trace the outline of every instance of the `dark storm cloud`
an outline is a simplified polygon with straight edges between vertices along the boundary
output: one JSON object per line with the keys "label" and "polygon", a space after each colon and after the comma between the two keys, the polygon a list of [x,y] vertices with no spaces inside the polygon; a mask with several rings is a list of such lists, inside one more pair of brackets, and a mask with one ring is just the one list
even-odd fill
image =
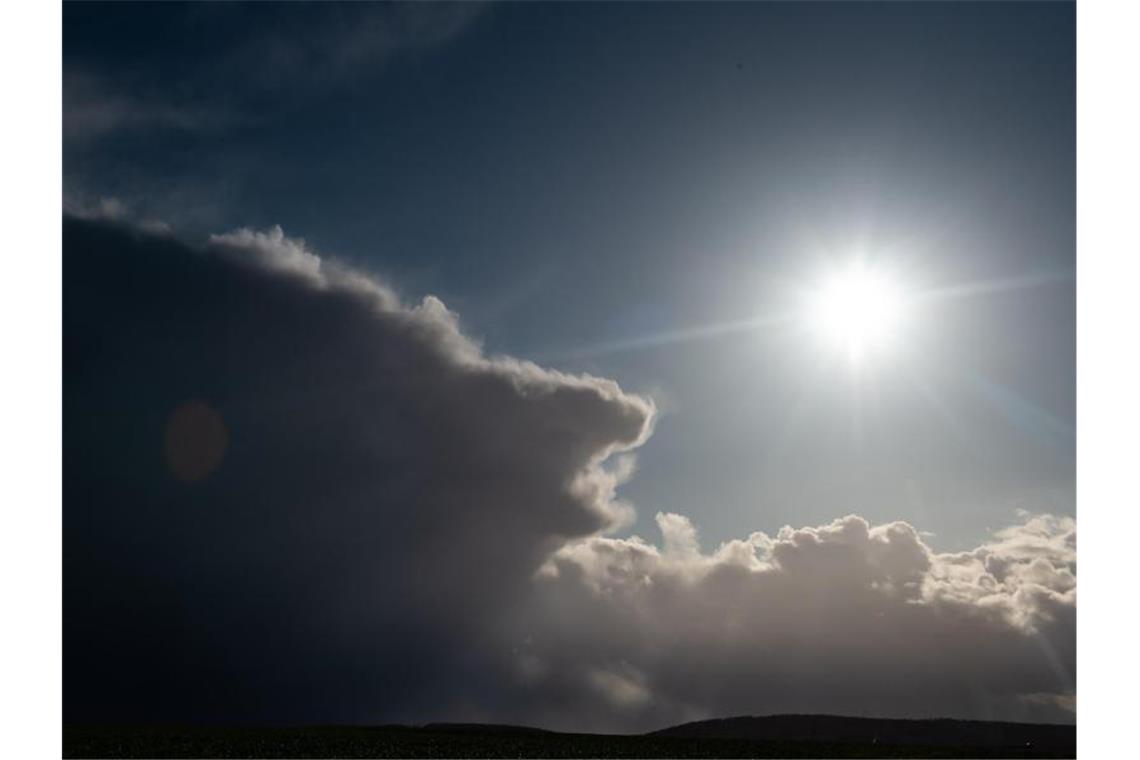
{"label": "dark storm cloud", "polygon": [[[488,686],[463,668],[485,657],[481,629],[522,593],[532,573],[561,542],[614,526],[624,514],[612,498],[613,478],[600,464],[613,452],[636,445],[649,430],[653,405],[606,380],[558,374],[521,361],[488,359],[457,330],[454,316],[435,298],[406,309],[389,290],[363,276],[325,264],[279,232],[220,235],[202,252],[166,237],[70,218],[65,223],[66,605],[68,719],[282,718],[327,720],[377,718],[397,709],[431,710],[442,696]],[[209,476],[189,486],[169,464],[171,418],[189,402],[214,410],[226,427],[228,443]]]}
{"label": "dark storm cloud", "polygon": [[970,553],[938,554],[906,523],[872,526],[854,515],[825,526],[750,536],[703,555],[687,518],[660,514],[663,547],[604,535],[630,517],[614,491],[633,471],[632,453],[652,429],[654,404],[603,379],[564,374],[505,357],[486,357],[435,297],[410,308],[376,279],[320,256],[281,230],[235,230],[194,246],[96,213],[64,220],[65,718],[70,721],[215,720],[360,721],[458,719],[535,722],[563,728],[637,728],[708,715],[794,710],[997,717],[1054,717],[1073,698],[1076,526],[1068,519],[1030,517]]}

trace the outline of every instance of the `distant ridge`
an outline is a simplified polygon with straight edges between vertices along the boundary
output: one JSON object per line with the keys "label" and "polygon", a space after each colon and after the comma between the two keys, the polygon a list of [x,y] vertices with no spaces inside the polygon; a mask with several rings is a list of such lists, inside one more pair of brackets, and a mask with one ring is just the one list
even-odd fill
{"label": "distant ridge", "polygon": [[746,716],[690,722],[652,732],[647,735],[664,737],[833,742],[897,745],[962,746],[993,748],[1031,748],[1037,750],[1076,750],[1076,725],[1043,724],[943,719],[885,719],[823,715],[791,715]]}
{"label": "distant ridge", "polygon": [[1075,726],[945,720],[884,720],[822,715],[781,715],[702,721],[637,735],[567,733],[503,724],[433,723],[425,725],[253,727],[249,726],[63,725],[63,756],[67,758],[178,757],[443,758],[662,758],[703,760],[714,757],[750,758],[775,757],[863,758],[876,757],[1075,758]]}
{"label": "distant ridge", "polygon": [[521,735],[536,734],[551,734],[556,732],[534,727],[505,724],[466,723],[458,722],[434,722],[421,726],[422,730],[455,733],[495,734],[517,734]]}

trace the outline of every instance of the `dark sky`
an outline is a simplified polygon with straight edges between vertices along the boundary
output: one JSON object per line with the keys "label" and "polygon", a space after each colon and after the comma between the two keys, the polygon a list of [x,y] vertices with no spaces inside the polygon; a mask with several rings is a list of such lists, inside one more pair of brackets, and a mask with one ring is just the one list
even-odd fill
{"label": "dark sky", "polygon": [[[1052,716],[1070,692],[1075,459],[1075,11],[1072,3],[189,4],[64,4],[65,404],[66,621],[71,715],[179,718],[195,712],[194,673],[205,667],[236,687],[210,714],[313,720],[470,716],[624,728],[702,714],[794,710],[921,711],[979,717]],[[857,373],[795,324],[741,329],[738,323],[780,314],[830,266],[860,256],[893,274],[918,303],[899,327],[895,350]],[[147,610],[136,675],[169,667],[169,681],[138,689],[183,695],[138,706],[132,688],[94,708],[119,629],[91,632],[107,606]],[[180,483],[163,431],[189,398],[191,427],[209,440],[215,413],[228,441],[217,463],[191,445],[189,466],[209,474]],[[685,630],[707,599],[741,611],[740,625],[783,619],[749,650],[731,631]],[[826,677],[803,631],[849,603],[853,631]],[[400,677],[423,690],[402,701],[375,683],[460,637],[471,649]],[[302,651],[295,682],[324,701],[282,698],[251,709],[294,647]],[[950,630],[991,647],[930,653],[913,641]],[[634,585],[601,595],[628,603],[599,611],[584,590],[620,576]],[[359,282],[381,282],[384,319],[371,324]],[[627,712],[609,721],[581,704],[601,692]],[[889,676],[923,671],[933,685],[917,698]],[[709,652],[705,683],[670,646]],[[606,620],[611,632],[550,623],[561,618]],[[821,619],[802,610],[804,597],[835,602]],[[470,693],[442,695],[457,673],[469,673]],[[873,695],[858,661],[888,674]],[[749,692],[750,677],[784,685],[758,698]],[[660,592],[638,602],[637,578],[656,579]],[[837,582],[862,577],[887,598]],[[785,526],[828,526],[809,540]],[[755,549],[756,567],[731,552]]]}

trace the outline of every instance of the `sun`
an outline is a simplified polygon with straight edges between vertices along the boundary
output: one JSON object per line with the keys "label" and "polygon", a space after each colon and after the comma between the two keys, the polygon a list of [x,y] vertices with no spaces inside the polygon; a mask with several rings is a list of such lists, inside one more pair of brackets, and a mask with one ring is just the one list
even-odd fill
{"label": "sun", "polygon": [[879,354],[891,348],[902,326],[904,300],[898,286],[885,272],[877,270],[862,261],[831,274],[809,297],[807,312],[808,322],[815,332],[828,343],[844,352],[853,361],[860,361],[870,354]]}

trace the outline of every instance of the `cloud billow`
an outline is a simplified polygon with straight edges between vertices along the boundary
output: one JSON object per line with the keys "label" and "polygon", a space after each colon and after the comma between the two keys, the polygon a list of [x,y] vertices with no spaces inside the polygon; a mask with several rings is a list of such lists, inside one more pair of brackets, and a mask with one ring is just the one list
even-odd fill
{"label": "cloud billow", "polygon": [[[553,722],[569,702],[591,705],[599,722],[615,711],[647,726],[715,716],[785,712],[817,712],[908,717],[952,716],[982,718],[1064,720],[1074,685],[1075,639],[1075,526],[1071,519],[1033,518],[969,553],[940,554],[927,547],[913,527],[903,522],[874,526],[854,514],[817,528],[784,529],[774,538],[758,532],[747,539],[727,542],[710,555],[699,552],[693,527],[683,516],[658,514],[664,549],[633,539],[594,537],[567,545],[554,554],[538,575],[541,604],[527,651],[519,659],[518,668],[540,692],[560,693],[568,702],[552,702],[548,716]],[[634,685],[644,698],[630,699]]]}
{"label": "cloud billow", "polygon": [[[561,728],[648,728],[691,717],[795,710],[1005,718],[1062,716],[1074,693],[1075,527],[1071,520],[1032,515],[970,553],[937,554],[905,523],[874,526],[854,515],[817,527],[754,535],[704,555],[687,518],[661,514],[662,547],[613,534],[632,514],[615,494],[653,425],[654,404],[606,379],[561,373],[516,359],[487,357],[438,298],[407,307],[385,284],[317,254],[279,230],[235,230],[198,245],[108,219],[64,217],[64,690],[66,721],[246,721],[367,722],[459,719],[531,722]],[[189,452],[195,478],[172,471],[169,451]],[[187,408],[209,424],[180,424]]]}
{"label": "cloud billow", "polygon": [[[610,453],[636,445],[648,431],[653,405],[608,381],[553,373],[524,362],[487,359],[457,331],[454,317],[434,298],[414,308],[402,307],[387,289],[364,278],[318,267],[278,234],[222,236],[200,251],[169,238],[69,218],[65,223],[66,563],[68,707],[74,717],[210,718],[224,716],[364,719],[383,714],[385,696],[357,695],[352,682],[407,698],[430,681],[408,663],[434,667],[432,637],[475,637],[469,629],[513,598],[552,547],[615,525],[621,517],[601,463]],[[209,479],[190,487],[168,472],[162,437],[170,415],[189,400],[210,405],[229,429],[226,453]],[[271,245],[282,251],[282,266],[268,267]],[[458,641],[439,642],[446,654]]]}

